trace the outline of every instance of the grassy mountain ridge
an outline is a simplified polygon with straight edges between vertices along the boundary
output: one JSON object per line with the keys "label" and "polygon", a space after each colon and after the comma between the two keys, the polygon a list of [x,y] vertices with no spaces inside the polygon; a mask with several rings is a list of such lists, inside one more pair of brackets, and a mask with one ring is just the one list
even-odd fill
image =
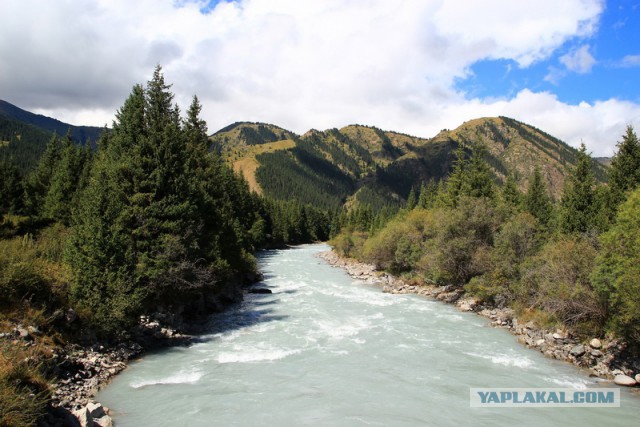
{"label": "grassy mountain ridge", "polygon": [[[559,198],[567,175],[576,162],[576,150],[558,139],[534,127],[506,117],[472,119],[453,130],[444,130],[432,138],[423,138],[361,125],[350,125],[342,128],[320,131],[313,129],[300,136],[277,126],[261,123],[238,123],[228,126],[211,137],[215,147],[237,170],[242,169],[249,182],[270,196],[281,199],[297,198],[327,208],[339,207],[343,204],[370,204],[377,210],[385,205],[399,205],[405,201],[412,187],[417,188],[423,183],[441,180],[450,174],[454,151],[459,145],[469,149],[475,144],[483,144],[487,149],[487,159],[497,183],[503,182],[508,174],[513,174],[519,187],[525,189],[536,165],[540,168],[553,198]],[[605,166],[594,160],[593,168],[597,178],[603,182],[605,175]],[[237,165],[249,165],[243,168]]]}

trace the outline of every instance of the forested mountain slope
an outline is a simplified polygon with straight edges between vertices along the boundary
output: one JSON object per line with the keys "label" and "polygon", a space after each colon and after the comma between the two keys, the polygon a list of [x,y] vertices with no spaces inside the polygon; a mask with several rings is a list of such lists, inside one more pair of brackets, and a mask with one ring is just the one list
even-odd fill
{"label": "forested mountain slope", "polygon": [[[258,123],[234,123],[211,136],[215,148],[237,171],[241,171],[255,190],[274,198],[287,200],[293,198],[327,209],[337,208],[343,205],[368,205],[378,210],[385,206],[400,206],[405,202],[412,188],[416,190],[430,181],[436,182],[446,178],[451,171],[454,151],[460,145],[470,152],[473,146],[480,144],[486,146],[486,155],[495,181],[500,184],[511,174],[520,190],[526,188],[535,168],[539,168],[552,196],[558,198],[570,169],[576,164],[577,150],[548,134],[531,126],[506,117],[474,119],[453,130],[443,130],[433,138],[421,138],[361,125],[351,125],[341,129],[311,130],[300,136],[274,125]],[[596,177],[603,182],[605,167],[594,161],[593,168]]]}

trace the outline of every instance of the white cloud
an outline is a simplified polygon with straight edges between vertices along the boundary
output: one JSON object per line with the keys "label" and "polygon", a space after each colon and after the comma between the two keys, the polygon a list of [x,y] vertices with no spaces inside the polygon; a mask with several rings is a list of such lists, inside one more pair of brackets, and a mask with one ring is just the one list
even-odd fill
{"label": "white cloud", "polygon": [[627,55],[620,61],[619,66],[624,68],[639,67],[640,67],[640,55]]}
{"label": "white cloud", "polygon": [[[133,84],[147,82],[156,63],[163,65],[167,82],[172,82],[177,101],[185,108],[195,92],[203,103],[203,113],[211,132],[237,120],[267,121],[301,133],[310,128],[338,127],[352,123],[363,123],[429,137],[443,127],[455,127],[463,121],[499,110],[509,116],[510,106],[517,106],[518,118],[552,132],[562,128],[537,107],[544,100],[570,124],[572,115],[584,117],[583,107],[563,104],[551,95],[524,91],[511,101],[470,101],[455,90],[455,80],[469,75],[472,63],[484,59],[513,59],[521,68],[546,59],[567,41],[594,33],[604,5],[602,0],[540,0],[536,2],[441,0],[408,0],[396,3],[385,0],[330,0],[308,3],[297,0],[247,0],[240,2],[221,2],[207,15],[200,13],[201,3],[169,0],[97,0],[54,2],[46,0],[2,0],[0,14],[12,17],[0,29],[0,97],[21,107],[44,113],[77,124],[110,124],[116,109],[122,105]],[[612,99],[611,104],[593,105],[588,111],[616,110],[624,123],[634,120],[638,107],[634,104],[615,110],[620,103]],[[600,132],[614,122],[604,114],[595,114],[585,122],[584,134]],[[582,71],[590,66],[587,55],[580,53],[566,65]]]}
{"label": "white cloud", "polygon": [[568,70],[581,74],[589,73],[596,61],[589,51],[589,45],[584,45],[560,57],[559,60]]}

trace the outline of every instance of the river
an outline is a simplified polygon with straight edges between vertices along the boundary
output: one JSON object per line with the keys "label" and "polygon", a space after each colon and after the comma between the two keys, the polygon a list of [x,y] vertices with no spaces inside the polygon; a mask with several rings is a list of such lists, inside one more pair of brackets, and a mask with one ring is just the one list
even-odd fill
{"label": "river", "polygon": [[521,346],[508,331],[490,327],[486,319],[471,313],[460,313],[452,306],[413,295],[382,294],[381,289],[352,279],[342,270],[328,265],[315,255],[330,248],[321,244],[303,246],[288,250],[265,251],[259,255],[259,266],[265,277],[263,285],[271,289],[274,294],[249,294],[243,303],[211,318],[208,332],[195,345],[170,349],[148,355],[134,362],[97,396],[97,400],[111,408],[117,426],[338,426],[493,425],[497,426],[608,425],[637,425],[640,414],[640,397],[621,389],[621,408],[469,408],[469,387],[604,387],[573,365],[545,358],[539,353]]}

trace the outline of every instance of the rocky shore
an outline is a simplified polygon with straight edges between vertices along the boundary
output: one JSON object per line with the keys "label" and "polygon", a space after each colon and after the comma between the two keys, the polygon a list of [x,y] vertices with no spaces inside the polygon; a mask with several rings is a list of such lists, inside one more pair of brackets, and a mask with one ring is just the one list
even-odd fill
{"label": "rocky shore", "polygon": [[[196,335],[204,330],[209,314],[222,311],[231,304],[241,301],[245,293],[263,293],[269,290],[253,286],[263,277],[258,272],[221,287],[215,295],[204,295],[191,306],[168,309],[161,308],[154,315],[141,317],[137,326],[127,333],[127,338],[114,343],[99,342],[91,331],[84,331],[75,344],[53,345],[50,338],[35,326],[18,324],[6,333],[0,333],[0,340],[6,340],[9,345],[26,349],[30,347],[39,348],[42,355],[37,361],[48,368],[48,377],[56,379],[51,383],[52,397],[48,413],[38,421],[38,427],[105,427],[114,425],[109,409],[95,401],[95,396],[101,388],[108,384],[114,376],[126,368],[128,362],[153,349],[192,344]],[[55,318],[67,329],[78,329],[78,315],[70,308],[67,313],[62,313]],[[185,313],[190,313],[190,320],[185,320]]]}
{"label": "rocky shore", "polygon": [[492,326],[505,328],[517,336],[519,342],[542,353],[547,357],[567,361],[587,370],[590,375],[613,381],[618,385],[627,386],[640,386],[640,359],[629,354],[626,343],[616,339],[600,339],[596,337],[582,341],[565,330],[548,330],[540,327],[533,322],[519,323],[512,308],[488,306],[465,294],[464,290],[458,287],[415,284],[407,282],[383,271],[378,271],[374,265],[365,264],[353,259],[342,258],[333,251],[320,253],[320,257],[333,266],[343,268],[352,277],[373,284],[381,286],[383,292],[395,294],[417,294],[455,305],[460,311],[473,312],[490,319]]}

